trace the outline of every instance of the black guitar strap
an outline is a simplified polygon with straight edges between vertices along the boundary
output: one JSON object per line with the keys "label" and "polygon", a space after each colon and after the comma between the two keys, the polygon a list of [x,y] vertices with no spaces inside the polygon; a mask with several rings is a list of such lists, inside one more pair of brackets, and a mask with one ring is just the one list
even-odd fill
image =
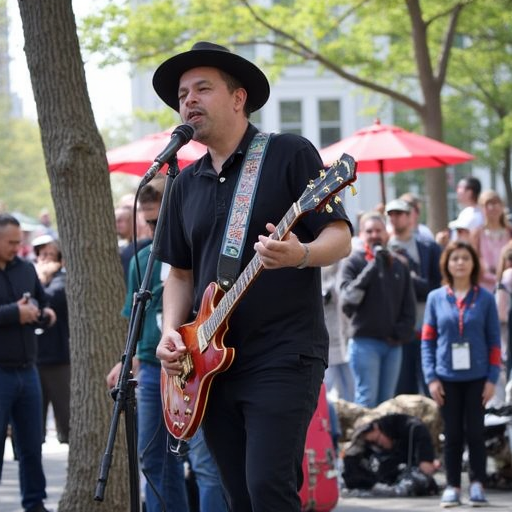
{"label": "black guitar strap", "polygon": [[251,214],[257,187],[261,170],[271,134],[258,132],[252,139],[242,166],[227,222],[218,263],[217,274],[218,284],[224,291],[228,291],[234,283],[240,272],[242,254],[246,239],[248,225]]}

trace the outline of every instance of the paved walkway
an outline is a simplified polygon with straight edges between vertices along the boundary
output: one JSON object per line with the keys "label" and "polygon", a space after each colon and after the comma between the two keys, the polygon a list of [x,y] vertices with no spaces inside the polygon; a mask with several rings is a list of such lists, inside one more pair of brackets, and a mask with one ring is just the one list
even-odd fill
{"label": "paved walkway", "polygon": [[[47,493],[48,497],[45,503],[47,508],[51,510],[57,511],[57,505],[64,486],[66,476],[67,466],[68,445],[61,444],[58,442],[54,433],[50,431],[47,436],[47,441],[43,446],[43,461],[45,473],[47,481]],[[23,508],[21,507],[18,478],[18,463],[14,460],[10,438],[6,443],[2,474],[0,484],[0,512],[23,512]]]}
{"label": "paved walkway", "polygon": [[[334,510],[338,512],[434,512],[445,510],[439,506],[440,496],[434,496],[430,497],[398,498],[341,498],[338,507]],[[512,491],[503,491],[487,490],[486,495],[489,501],[489,506],[481,509],[482,511],[493,510],[500,510],[504,512],[512,512]],[[454,508],[454,512],[465,512],[476,509],[469,505],[467,495],[467,485],[463,489],[462,506]],[[438,478],[439,483],[442,478]]]}
{"label": "paved walkway", "polygon": [[[366,498],[345,497],[341,498],[334,512],[429,512],[441,510],[439,506],[439,496],[434,497],[412,498]],[[66,475],[68,446],[59,444],[53,433],[49,431],[48,440],[43,446],[43,458],[47,481],[47,488],[48,498],[46,502],[47,508],[57,511],[57,504],[64,485]],[[17,468],[18,464],[13,458],[10,441],[7,441],[3,468],[2,479],[0,483],[0,512],[23,512],[20,503]],[[491,505],[482,510],[500,510],[508,512],[512,512],[512,491],[498,491],[488,490],[487,495]],[[467,497],[463,499],[466,503],[454,510],[458,512],[473,510],[467,503]],[[440,484],[443,480],[443,474],[436,476]]]}

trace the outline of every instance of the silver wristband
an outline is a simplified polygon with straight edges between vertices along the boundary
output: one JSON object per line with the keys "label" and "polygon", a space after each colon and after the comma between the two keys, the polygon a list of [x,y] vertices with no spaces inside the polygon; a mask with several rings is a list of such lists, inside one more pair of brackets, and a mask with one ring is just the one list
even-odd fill
{"label": "silver wristband", "polygon": [[305,243],[301,243],[301,244],[305,251],[304,255],[301,261],[296,267],[298,269],[303,269],[307,267],[309,262],[310,252],[309,246]]}

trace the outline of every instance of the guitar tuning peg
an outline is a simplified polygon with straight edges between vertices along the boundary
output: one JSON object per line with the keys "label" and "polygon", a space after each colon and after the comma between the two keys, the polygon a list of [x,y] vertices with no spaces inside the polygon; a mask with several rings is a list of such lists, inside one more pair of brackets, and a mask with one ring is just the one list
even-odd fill
{"label": "guitar tuning peg", "polygon": [[353,197],[354,196],[357,194],[357,190],[356,190],[355,186],[351,185],[349,187],[351,191]]}
{"label": "guitar tuning peg", "polygon": [[342,202],[341,198],[339,196],[335,196],[334,198],[334,202],[337,204],[341,204]]}
{"label": "guitar tuning peg", "polygon": [[326,212],[330,214],[331,213],[333,212],[333,208],[332,207],[328,202],[325,207]]}

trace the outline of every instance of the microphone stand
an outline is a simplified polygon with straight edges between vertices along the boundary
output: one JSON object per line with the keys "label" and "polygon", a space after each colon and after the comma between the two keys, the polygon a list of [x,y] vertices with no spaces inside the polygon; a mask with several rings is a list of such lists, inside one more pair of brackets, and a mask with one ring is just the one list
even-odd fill
{"label": "microphone stand", "polygon": [[129,470],[130,496],[130,512],[140,512],[140,489],[139,468],[137,450],[137,428],[135,388],[137,383],[132,374],[132,360],[135,355],[137,342],[140,338],[143,321],[143,316],[147,303],[151,298],[151,292],[148,288],[151,277],[155,259],[154,248],[159,246],[161,235],[163,213],[168,203],[173,183],[179,171],[176,153],[169,157],[169,161],[159,162],[161,168],[165,163],[169,163],[164,191],[155,229],[152,246],[140,288],[134,297],[134,301],[130,316],[125,350],[121,359],[122,365],[117,385],[111,392],[112,397],[115,401],[107,442],[107,446],[101,461],[94,499],[98,501],[103,501],[110,468],[113,456],[113,449],[121,412],[125,412],[125,423]]}

